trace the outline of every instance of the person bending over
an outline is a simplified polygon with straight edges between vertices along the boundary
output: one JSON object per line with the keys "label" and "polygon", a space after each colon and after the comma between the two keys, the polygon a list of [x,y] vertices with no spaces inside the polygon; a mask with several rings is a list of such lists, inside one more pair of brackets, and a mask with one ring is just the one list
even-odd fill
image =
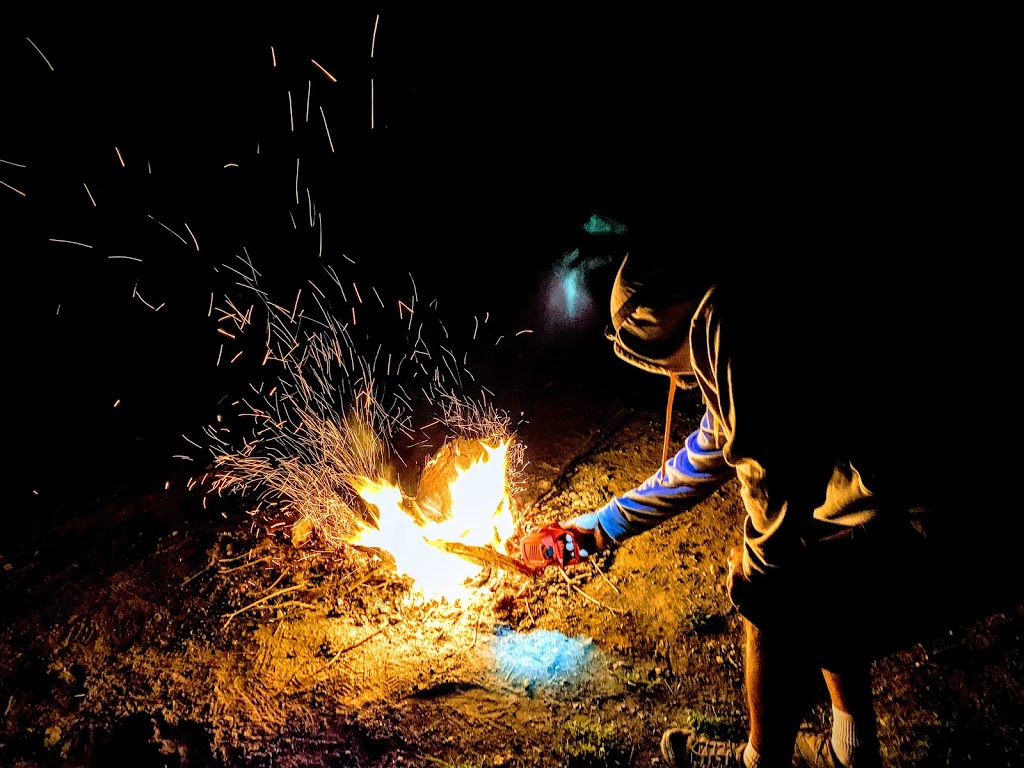
{"label": "person bending over", "polygon": [[[670,765],[790,766],[796,752],[806,765],[862,768],[881,765],[869,673],[872,661],[959,622],[981,617],[1021,598],[1010,555],[1020,525],[1008,504],[988,490],[1000,487],[983,455],[1005,391],[997,375],[1002,360],[989,314],[981,310],[976,287],[959,274],[914,274],[904,281],[885,268],[854,261],[829,263],[825,269],[759,264],[696,264],[625,256],[612,286],[608,336],[619,359],[669,379],[669,399],[662,465],[639,486],[608,500],[600,509],[559,522],[590,553],[616,545],[688,510],[732,478],[738,478],[745,516],[738,524],[728,570],[728,595],[744,623],[744,676],[750,731],[744,743],[715,742],[686,729],[670,728],[662,737],[661,751]],[[706,411],[679,451],[669,456],[672,401],[677,388],[699,387]],[[816,733],[801,722],[819,683],[822,674],[832,701],[832,733]]]}

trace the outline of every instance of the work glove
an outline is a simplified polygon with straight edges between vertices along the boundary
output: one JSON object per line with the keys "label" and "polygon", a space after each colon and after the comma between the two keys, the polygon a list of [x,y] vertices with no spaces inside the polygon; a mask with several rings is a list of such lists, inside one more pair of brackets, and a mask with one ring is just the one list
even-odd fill
{"label": "work glove", "polygon": [[580,552],[581,557],[585,557],[606,549],[614,542],[604,531],[599,522],[597,514],[592,512],[558,522],[558,526],[572,535]]}

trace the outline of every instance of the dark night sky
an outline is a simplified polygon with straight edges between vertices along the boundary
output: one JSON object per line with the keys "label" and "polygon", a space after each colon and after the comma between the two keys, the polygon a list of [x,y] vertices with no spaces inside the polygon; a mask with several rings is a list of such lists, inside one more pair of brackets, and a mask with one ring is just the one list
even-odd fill
{"label": "dark night sky", "polygon": [[[184,448],[181,437],[209,423],[224,396],[244,394],[248,381],[213,370],[220,342],[207,316],[208,302],[234,290],[232,275],[222,267],[247,253],[261,273],[261,285],[285,303],[328,263],[352,281],[408,293],[410,273],[424,301],[439,297],[452,327],[489,312],[511,331],[521,329],[552,266],[581,245],[620,256],[623,246],[584,237],[581,228],[593,211],[619,217],[676,160],[674,153],[649,152],[650,164],[639,166],[637,138],[669,129],[663,79],[638,86],[639,73],[648,67],[614,18],[547,19],[426,13],[344,12],[327,20],[306,19],[297,32],[274,24],[205,27],[187,18],[131,31],[118,24],[49,22],[20,34],[8,28],[2,46],[5,113],[0,159],[12,329],[7,384],[12,471],[18,498],[41,504],[68,502],[140,473],[159,475]],[[315,231],[306,222],[311,206],[321,223]]]}
{"label": "dark night sky", "polygon": [[[572,249],[596,260],[641,247],[684,260],[791,254],[820,259],[824,231],[871,243],[888,227],[914,218],[945,191],[977,186],[975,172],[998,157],[992,143],[973,140],[1001,123],[1004,101],[992,98],[1000,50],[989,50],[979,65],[971,30],[936,37],[919,18],[910,26],[865,19],[763,19],[615,11],[576,13],[354,9],[348,4],[328,17],[289,10],[290,19],[237,19],[212,27],[186,15],[128,25],[65,18],[0,34],[0,72],[4,116],[0,128],[0,214],[5,232],[9,335],[7,396],[18,500],[43,487],[47,498],[59,498],[80,484],[111,482],[141,461],[171,455],[170,445],[213,408],[203,384],[217,345],[205,317],[210,294],[231,287],[222,265],[246,251],[283,298],[328,263],[383,285],[415,275],[420,292],[469,317],[488,310],[514,324],[537,318],[530,304],[553,267]],[[581,227],[595,211],[630,226],[627,239],[588,237]],[[302,220],[311,204],[322,219],[324,249]],[[155,314],[132,297],[134,292],[166,308]],[[125,404],[111,417],[111,402],[119,397]]]}

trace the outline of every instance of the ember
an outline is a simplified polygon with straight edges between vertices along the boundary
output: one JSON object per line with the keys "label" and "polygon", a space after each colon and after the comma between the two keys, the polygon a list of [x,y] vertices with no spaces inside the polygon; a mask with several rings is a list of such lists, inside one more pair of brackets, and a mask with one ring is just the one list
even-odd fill
{"label": "ember", "polygon": [[[335,551],[353,545],[385,552],[400,575],[411,578],[419,594],[438,597],[462,594],[466,580],[481,571],[481,563],[458,557],[428,541],[450,542],[504,553],[515,528],[512,499],[524,461],[525,446],[516,440],[509,416],[489,402],[486,388],[478,399],[467,396],[464,384],[475,380],[464,361],[461,369],[452,350],[454,339],[438,314],[436,302],[422,306],[411,274],[412,295],[397,299],[391,312],[375,288],[346,292],[333,271],[328,273],[346,307],[333,310],[327,292],[312,282],[316,314],[303,304],[301,291],[291,302],[273,302],[257,283],[257,270],[247,261],[237,273],[250,276],[244,287],[260,300],[269,332],[258,334],[255,355],[264,362],[252,375],[278,374],[271,383],[252,382],[253,397],[230,403],[238,409],[206,429],[216,469],[212,490],[244,495],[269,526],[285,512],[291,519],[292,542],[301,547],[312,540]],[[247,332],[256,324],[257,310],[237,298],[224,297],[218,329],[231,327],[223,336],[245,350]],[[440,447],[424,460],[412,494],[402,479],[410,457],[439,443]],[[487,318],[482,332],[480,318],[473,318],[473,332],[462,339],[467,346],[485,337]],[[416,396],[409,394],[412,380],[425,374],[430,378]],[[243,353],[224,349],[220,358],[238,360]],[[377,306],[361,303],[364,293],[377,296]],[[395,446],[396,438],[405,438],[405,447]],[[408,332],[415,328],[410,348]]]}

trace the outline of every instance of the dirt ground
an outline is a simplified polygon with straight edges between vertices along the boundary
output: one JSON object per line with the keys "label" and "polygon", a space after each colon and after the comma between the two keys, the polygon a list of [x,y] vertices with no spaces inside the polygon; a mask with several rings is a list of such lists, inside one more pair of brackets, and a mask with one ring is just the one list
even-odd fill
{"label": "dirt ground", "polygon": [[[454,602],[411,599],[408,584],[368,551],[325,552],[311,543],[295,548],[284,526],[261,525],[240,498],[211,495],[182,474],[133,496],[108,495],[73,520],[46,523],[2,547],[4,622],[0,642],[0,765],[22,768],[50,766],[342,766],[346,768],[528,766],[644,766],[661,764],[657,743],[666,726],[690,722],[715,734],[741,737],[745,732],[740,623],[723,591],[724,565],[742,508],[734,481],[686,515],[566,572],[550,567],[537,577],[482,567],[471,597]],[[877,662],[875,684],[883,750],[890,766],[1021,766],[1024,605]],[[580,383],[548,382],[518,436],[526,445],[527,466],[515,506],[524,529],[594,507],[643,479],[660,460],[664,400],[645,383],[616,397],[585,397]],[[677,400],[673,439],[677,445],[698,417],[698,401],[686,392]],[[810,718],[827,714],[825,694]]]}

